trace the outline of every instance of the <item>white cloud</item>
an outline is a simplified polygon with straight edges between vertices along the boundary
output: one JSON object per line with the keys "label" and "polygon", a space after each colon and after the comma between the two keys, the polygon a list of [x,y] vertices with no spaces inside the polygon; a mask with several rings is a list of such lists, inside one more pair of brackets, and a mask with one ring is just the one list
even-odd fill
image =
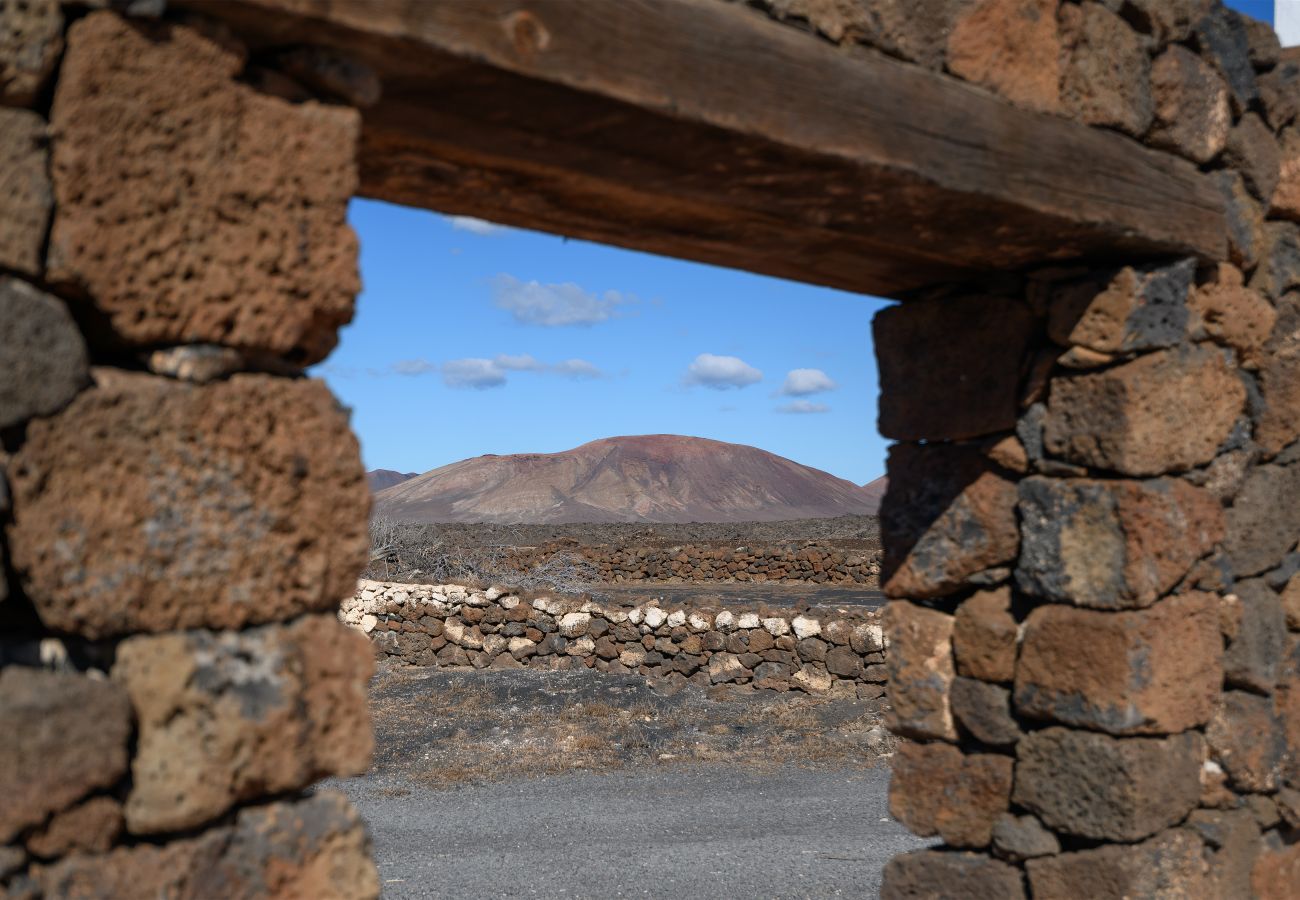
{"label": "white cloud", "polygon": [[821,369],[801,368],[789,371],[778,394],[785,396],[803,397],[836,389],[838,385]]}
{"label": "white cloud", "polygon": [[468,358],[450,361],[441,366],[442,380],[447,387],[458,388],[485,389],[503,386],[507,383],[510,372],[529,372],[541,374],[551,374],[572,379],[592,379],[608,377],[601,369],[589,361],[575,358],[552,365],[540,361],[528,354],[514,355],[500,354],[492,358]]}
{"label": "white cloud", "polygon": [[495,360],[479,358],[467,358],[447,362],[441,367],[442,379],[445,385],[452,388],[470,388],[479,390],[503,386],[506,382],[506,373]]}
{"label": "white cloud", "polygon": [[449,216],[448,219],[454,230],[467,232],[481,236],[492,236],[507,231],[506,227],[477,218],[465,216]]}
{"label": "white cloud", "polygon": [[807,400],[796,400],[776,408],[776,412],[787,414],[818,414],[830,412],[830,407],[824,404]]}
{"label": "white cloud", "polygon": [[756,383],[762,379],[762,372],[737,357],[704,353],[697,356],[688,368],[684,381],[688,385],[696,385],[721,390],[744,387]]}
{"label": "white cloud", "polygon": [[564,377],[575,379],[595,379],[607,377],[605,373],[596,366],[588,361],[578,358],[572,358],[556,364],[551,368],[553,372]]}
{"label": "white cloud", "polygon": [[425,374],[437,370],[437,365],[423,358],[416,359],[400,360],[391,364],[392,371],[399,375],[414,376]]}
{"label": "white cloud", "polygon": [[617,291],[607,291],[600,295],[587,291],[575,283],[543,284],[536,281],[524,282],[508,274],[502,274],[493,279],[492,284],[495,305],[511,313],[515,320],[521,323],[549,327],[595,324],[613,318],[619,306],[635,302],[634,298],[624,295]]}

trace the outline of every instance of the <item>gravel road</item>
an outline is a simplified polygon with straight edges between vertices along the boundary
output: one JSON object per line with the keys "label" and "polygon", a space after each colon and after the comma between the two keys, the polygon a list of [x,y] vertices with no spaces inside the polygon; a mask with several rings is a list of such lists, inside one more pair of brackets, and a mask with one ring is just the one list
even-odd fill
{"label": "gravel road", "polygon": [[882,866],[892,854],[925,845],[887,816],[887,768],[809,771],[791,766],[759,774],[713,764],[687,769],[580,773],[429,790],[396,776],[374,775],[330,784],[346,792],[370,824],[385,897],[672,898],[781,898],[877,896]]}

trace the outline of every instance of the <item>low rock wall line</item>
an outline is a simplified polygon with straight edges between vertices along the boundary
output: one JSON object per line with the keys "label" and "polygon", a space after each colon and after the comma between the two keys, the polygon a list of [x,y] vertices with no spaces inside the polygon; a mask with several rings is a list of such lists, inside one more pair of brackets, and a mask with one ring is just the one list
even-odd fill
{"label": "low rock wall line", "polygon": [[508,563],[524,572],[543,565],[557,553],[569,553],[592,565],[603,582],[616,583],[648,581],[677,582],[704,582],[801,583],[877,585],[881,566],[878,552],[837,548],[811,543],[801,547],[761,546],[722,547],[705,544],[690,544],[667,547],[630,547],[607,545],[581,546],[559,542],[535,547],[513,549],[507,558]]}
{"label": "low rock wall line", "polygon": [[832,615],[682,607],[662,608],[656,601],[635,605],[619,605],[578,598],[543,597],[529,600],[496,587],[481,590],[458,585],[424,585],[360,580],[355,595],[343,603],[339,618],[369,635],[379,654],[412,665],[488,669],[546,668],[564,670],[583,666],[607,673],[640,675],[676,683],[741,684],[778,691],[851,693],[870,700],[883,695],[886,678],[885,645],[878,610],[838,610]]}

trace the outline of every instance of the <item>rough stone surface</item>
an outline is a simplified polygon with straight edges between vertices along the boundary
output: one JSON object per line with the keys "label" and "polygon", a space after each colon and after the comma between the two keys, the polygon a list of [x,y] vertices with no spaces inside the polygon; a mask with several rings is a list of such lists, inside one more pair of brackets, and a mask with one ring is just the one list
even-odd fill
{"label": "rough stone surface", "polygon": [[65,406],[89,380],[86,348],[76,325],[64,304],[59,300],[18,279],[0,276],[0,369],[5,375],[0,381],[0,428],[6,428],[34,417],[50,415]]}
{"label": "rough stone surface", "polygon": [[1217,597],[1206,594],[1183,594],[1168,598],[1137,612],[1107,612],[1056,605],[1039,606],[1027,619],[1016,675],[1015,700],[1017,711],[1023,715],[1119,735],[1176,733],[1208,722],[1215,709],[1223,679],[1222,648]]}
{"label": "rough stone surface", "polygon": [[1256,575],[1276,566],[1295,545],[1300,534],[1300,465],[1279,463],[1258,466],[1248,474],[1226,516],[1225,551],[1235,573],[1239,578]]}
{"label": "rough stone surface", "polygon": [[132,766],[133,784],[125,809],[127,829],[135,835],[188,829],[211,821],[238,802],[299,789],[326,775],[358,775],[367,768],[373,744],[365,689],[373,667],[373,654],[365,638],[328,615],[305,616],[288,625],[265,626],[241,632],[189,632],[129,638],[120,645],[112,676],[129,692],[139,724],[138,749]]}
{"label": "rough stone surface", "polygon": [[[5,198],[5,215],[0,220],[0,266],[27,275],[38,276],[42,269],[42,253],[51,211],[52,195],[47,169],[46,124],[40,116],[29,111],[0,108],[0,195]],[[0,24],[0,41],[3,41],[3,24]]]}
{"label": "rough stone surface", "polygon": [[900,746],[893,760],[890,787],[890,813],[920,837],[939,836],[951,847],[976,848],[988,846],[993,825],[1007,809],[1011,790],[1013,761],[1010,757],[996,754],[964,754],[954,745],[943,743],[905,743]]}
{"label": "rough stone surface", "polygon": [[331,900],[362,900],[379,897],[378,875],[370,858],[370,841],[361,819],[341,795],[326,791],[300,800],[240,810],[234,822],[191,837],[159,845],[141,844],[102,855],[75,855],[39,872],[39,883],[46,896],[99,900],[122,897],[164,897],[187,900],[216,897],[265,897]]}
{"label": "rough stone surface", "polygon": [[1057,602],[1103,609],[1147,607],[1180,582],[1196,561],[1210,551],[1224,536],[1224,516],[1218,501],[1211,493],[1177,478],[1139,481],[1076,479],[1032,477],[1019,483],[1022,548],[1015,574],[1019,588],[1030,595]]}
{"label": "rough stone surface", "polygon": [[1089,125],[1112,127],[1135,136],[1143,136],[1151,122],[1153,113],[1150,60],[1142,40],[1119,15],[1097,2],[1085,2],[1079,5],[1063,4],[1060,9],[1061,36],[1065,51],[1060,94],[1067,114]]}
{"label": "rough stone surface", "polygon": [[1230,170],[1219,170],[1209,176],[1222,195],[1224,202],[1229,254],[1232,263],[1247,271],[1254,270],[1265,247],[1264,214],[1256,200],[1250,195],[1240,174]]}
{"label": "rough stone surface", "polygon": [[1276,130],[1280,130],[1295,121],[1300,110],[1300,64],[1293,60],[1282,60],[1276,67],[1258,77],[1257,86],[1262,107],[1268,123]]}
{"label": "rough stone surface", "polygon": [[1199,53],[1218,70],[1229,87],[1236,111],[1244,111],[1258,95],[1253,64],[1250,59],[1250,40],[1242,15],[1220,4],[1214,3],[1202,8],[1206,14],[1196,20],[1192,35]]}
{"label": "rough stone surface", "polygon": [[949,693],[955,675],[951,647],[953,616],[904,601],[896,601],[889,604],[885,613],[885,628],[890,648],[886,658],[888,669],[888,689],[891,708],[889,723],[890,729],[901,735],[921,740],[931,739],[958,740],[951,709]]}
{"label": "rough stone surface", "polygon": [[1193,812],[1187,822],[1188,827],[1200,836],[1206,847],[1215,888],[1210,895],[1219,898],[1249,897],[1252,865],[1261,847],[1260,828],[1251,812],[1247,809],[1214,810],[1200,809]]}
{"label": "rough stone surface", "polygon": [[313,103],[295,105],[233,80],[244,64],[241,51],[182,24],[126,22],[109,11],[98,11],[72,24],[50,119],[54,138],[52,168],[56,206],[48,263],[50,280],[85,291],[110,330],[98,339],[132,347],[202,342],[273,354],[300,365],[322,360],[337,342],[336,330],[351,319],[358,282],[355,238],[346,222],[346,206],[357,187],[354,156],[360,122],[356,110]]}
{"label": "rough stone surface", "polygon": [[1215,70],[1185,47],[1176,45],[1168,48],[1153,63],[1151,69],[1154,121],[1146,139],[1151,145],[1180,154],[1198,163],[1208,163],[1224,149],[1232,122],[1227,86]]}
{"label": "rough stone surface", "polygon": [[1069,375],[1053,379],[1044,429],[1044,443],[1049,452],[1072,463],[1138,476],[1180,471],[1209,462],[1232,430],[1245,405],[1246,391],[1218,349],[1206,344],[1154,352],[1103,371]]}
{"label": "rough stone surface", "polygon": [[1213,877],[1203,856],[1201,839],[1187,829],[1173,829],[1137,844],[1105,846],[1033,860],[1025,864],[1034,900],[1079,900],[1085,887],[1088,900],[1128,900],[1136,898],[1205,898],[1227,896],[1215,894]]}
{"label": "rough stone surface", "polygon": [[54,69],[63,46],[63,17],[59,0],[3,0],[0,4],[0,105],[31,106],[36,102],[46,81]]}
{"label": "rough stone surface", "polygon": [[1261,578],[1237,583],[1234,596],[1236,601],[1226,606],[1223,617],[1228,643],[1224,658],[1224,673],[1227,684],[1265,694],[1272,692],[1281,670],[1286,638],[1286,618],[1280,599]]}
{"label": "rough stone surface", "polygon": [[1279,173],[1278,182],[1271,199],[1270,214],[1275,217],[1300,221],[1300,128],[1294,126],[1286,129],[1279,137]]}
{"label": "rough stone surface", "polygon": [[0,798],[0,845],[8,842],[26,828],[43,823],[50,814],[63,810],[95,790],[113,786],[127,771],[131,718],[129,700],[119,686],[89,677],[14,666],[0,669]]}
{"label": "rough stone surface", "polygon": [[111,848],[122,831],[122,805],[112,797],[101,795],[91,798],[72,808],[54,815],[52,819],[26,838],[26,848],[35,857],[50,859],[76,852],[105,853]]}
{"label": "rough stone surface", "polygon": [[1169,347],[1181,341],[1186,333],[1188,317],[1187,299],[1195,273],[1195,260],[1187,259],[1174,264],[1123,268],[1116,272],[1103,272],[1062,284],[1051,293],[1047,331],[1052,340],[1066,346],[1077,346],[1108,354],[1142,351]]}
{"label": "rough stone surface", "polygon": [[1060,84],[1062,42],[1057,23],[1055,0],[978,0],[968,4],[955,22],[948,39],[947,64],[950,71],[960,77],[990,89],[1016,104],[1032,109],[1051,112],[1061,109]]}
{"label": "rough stone surface", "polygon": [[1002,815],[994,825],[992,832],[992,846],[994,853],[1003,858],[1016,862],[1038,857],[1054,855],[1060,852],[1060,843],[1056,836],[1042,825],[1038,819],[1031,815],[1016,815],[1008,813]]}
{"label": "rough stone surface", "polygon": [[1300,226],[1293,222],[1269,220],[1263,224],[1261,232],[1263,238],[1260,248],[1260,261],[1249,281],[1249,286],[1275,300],[1294,288],[1300,287]]}
{"label": "rough stone surface", "polygon": [[953,642],[957,673],[961,675],[992,682],[1009,682],[1014,678],[1018,635],[1018,625],[1010,611],[1011,601],[1011,588],[1003,587],[998,589],[977,592],[959,606],[954,617]]}
{"label": "rough stone surface", "polygon": [[886,595],[924,598],[950,594],[968,583],[971,576],[1014,560],[1020,540],[1015,515],[1017,497],[1015,484],[1006,471],[991,463],[976,447],[964,445],[928,445],[900,444],[890,448],[887,465],[891,486],[880,509],[882,543],[884,548],[881,581]]}
{"label": "rough stone surface", "polygon": [[9,468],[14,514],[9,533],[10,556],[37,611],[46,625],[91,637],[202,626],[223,628],[282,620],[305,611],[332,609],[351,592],[368,555],[365,513],[369,498],[356,442],[344,414],[321,382],[242,374],[224,382],[198,386],[147,376],[104,372],[99,387],[86,391],[54,418],[34,421]]}
{"label": "rough stone surface", "polygon": [[1101,840],[1130,842],[1140,840],[1181,821],[1199,802],[1204,742],[1199,733],[1189,732],[1165,738],[1132,737],[1120,738],[1089,732],[1053,727],[1027,734],[1018,744],[1013,802],[1037,814],[1047,826],[1058,832]]}
{"label": "rough stone surface", "polygon": [[[873,323],[882,390],[879,405],[879,431],[886,437],[903,441],[969,438],[1012,429],[1017,418],[1021,364],[1034,325],[1028,307],[1015,299],[977,296],[912,301],[880,310]],[[932,352],[935,333],[948,335],[943,354]],[[1000,352],[988,353],[989,346],[997,346]]]}
{"label": "rough stone surface", "polygon": [[956,719],[976,740],[993,747],[1009,746],[1015,744],[1023,734],[1011,711],[1011,691],[1006,687],[969,678],[958,677],[953,683],[950,693],[951,708]]}
{"label": "rough stone surface", "polygon": [[1250,887],[1256,900],[1287,900],[1295,895],[1296,884],[1300,884],[1300,843],[1284,843],[1273,836],[1264,846],[1256,859],[1250,878]]}
{"label": "rough stone surface", "polygon": [[1225,771],[1232,786],[1240,792],[1263,793],[1275,791],[1279,787],[1285,742],[1281,721],[1277,717],[1272,699],[1240,691],[1227,691],[1206,729],[1206,740],[1212,756]]}
{"label": "rough stone surface", "polygon": [[881,900],[921,900],[925,898],[944,898],[948,900],[1022,900],[1026,897],[1022,875],[1017,868],[983,854],[932,850],[919,850],[893,857],[886,865],[882,875]]}
{"label": "rough stone surface", "polygon": [[1208,338],[1235,351],[1242,367],[1256,370],[1266,359],[1264,352],[1278,318],[1277,312],[1263,295],[1244,286],[1239,270],[1225,264],[1219,268],[1219,277],[1215,282],[1197,287],[1189,298],[1189,330],[1196,338]]}
{"label": "rough stone surface", "polygon": [[837,43],[859,43],[871,45],[888,53],[933,69],[941,68],[944,60],[946,39],[955,13],[964,5],[962,0],[877,0],[869,5],[853,0],[767,0],[762,5],[781,19],[791,18],[805,21],[818,32]]}
{"label": "rough stone surface", "polygon": [[1230,131],[1224,154],[1224,161],[1227,166],[1241,173],[1249,190],[1266,208],[1270,207],[1274,193],[1279,181],[1282,158],[1276,139],[1260,117],[1253,113],[1247,113]]}
{"label": "rough stone surface", "polygon": [[1300,438],[1300,294],[1290,293],[1278,300],[1276,317],[1265,348],[1259,374],[1260,395],[1262,403],[1253,437],[1266,455],[1273,456]]}
{"label": "rough stone surface", "polygon": [[1300,788],[1300,637],[1290,634],[1287,638],[1287,651],[1275,695],[1275,708],[1282,725],[1285,748],[1283,763],[1284,783],[1291,788]]}

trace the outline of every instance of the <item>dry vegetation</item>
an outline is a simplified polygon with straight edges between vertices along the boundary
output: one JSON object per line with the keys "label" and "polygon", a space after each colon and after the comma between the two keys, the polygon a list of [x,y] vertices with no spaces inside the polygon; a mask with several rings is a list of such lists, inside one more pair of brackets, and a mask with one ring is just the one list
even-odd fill
{"label": "dry vegetation", "polygon": [[606,771],[632,767],[715,764],[759,770],[783,765],[818,766],[875,765],[892,744],[880,726],[881,702],[716,688],[705,690],[690,685],[673,694],[658,692],[637,676],[611,676],[588,672],[503,671],[480,674],[387,666],[376,678],[372,693],[377,738],[376,771],[432,786],[559,774],[575,770]]}

